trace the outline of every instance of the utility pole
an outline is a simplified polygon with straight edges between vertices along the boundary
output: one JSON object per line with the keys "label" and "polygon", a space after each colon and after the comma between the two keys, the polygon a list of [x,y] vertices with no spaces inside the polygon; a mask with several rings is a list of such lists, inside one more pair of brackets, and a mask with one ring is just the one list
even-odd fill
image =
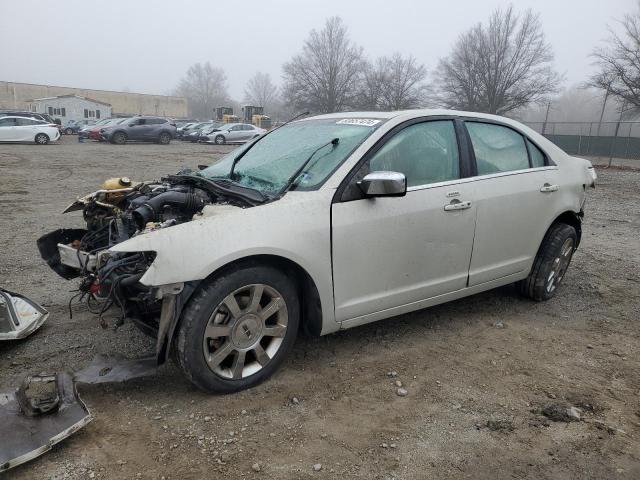
{"label": "utility pole", "polygon": [[545,119],[543,123],[542,130],[542,135],[544,136],[545,133],[548,120],[551,103],[552,102],[548,102],[545,117]]}
{"label": "utility pole", "polygon": [[610,92],[610,85],[607,85],[607,87],[604,98],[600,115],[599,120],[596,136],[599,136],[602,122],[607,102]]}

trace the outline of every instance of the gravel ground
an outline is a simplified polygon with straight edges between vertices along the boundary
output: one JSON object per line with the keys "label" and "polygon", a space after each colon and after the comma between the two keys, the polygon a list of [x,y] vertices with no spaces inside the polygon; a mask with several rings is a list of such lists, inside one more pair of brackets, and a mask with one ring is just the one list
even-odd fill
{"label": "gravel ground", "polygon": [[[550,302],[536,303],[520,298],[511,286],[458,301],[321,338],[300,338],[290,359],[271,380],[251,390],[229,396],[209,396],[193,388],[172,365],[164,366],[157,376],[120,385],[81,387],[81,394],[96,420],[37,460],[9,472],[6,476],[17,479],[47,479],[356,478],[360,479],[485,478],[533,479],[640,478],[640,239],[640,171],[599,170],[599,187],[590,193],[582,243],[558,295]],[[0,145],[0,285],[34,297],[50,309],[51,317],[39,332],[24,341],[0,344],[0,390],[15,387],[26,373],[81,368],[97,353],[119,353],[133,357],[153,350],[152,341],[128,323],[116,331],[101,329],[96,318],[78,306],[70,319],[66,305],[76,284],[59,279],[39,257],[35,243],[38,236],[61,226],[81,226],[79,212],[61,216],[60,211],[77,196],[93,190],[107,177],[125,175],[135,179],[149,179],[216,159],[230,148],[174,143],[168,146],[135,144],[120,146],[76,142],[75,137],[64,137],[60,145]]]}

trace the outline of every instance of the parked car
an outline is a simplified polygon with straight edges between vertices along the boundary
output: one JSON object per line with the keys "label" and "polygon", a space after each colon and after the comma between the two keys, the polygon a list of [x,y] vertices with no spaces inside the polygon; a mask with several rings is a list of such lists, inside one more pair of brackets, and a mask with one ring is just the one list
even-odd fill
{"label": "parked car", "polygon": [[147,116],[131,117],[128,121],[105,127],[100,130],[101,137],[106,141],[117,144],[125,144],[128,140],[153,142],[163,144],[169,144],[171,140],[176,137],[176,126],[166,118]]}
{"label": "parked car", "polygon": [[69,120],[63,127],[63,134],[67,135],[78,134],[80,130],[86,127],[95,125],[97,123],[93,120]]}
{"label": "parked car", "polygon": [[190,141],[190,135],[195,132],[201,130],[210,126],[215,123],[212,121],[206,121],[204,122],[200,122],[194,123],[188,126],[183,128],[181,132],[181,140],[186,141]]}
{"label": "parked car", "polygon": [[43,145],[47,144],[51,141],[57,141],[61,136],[56,124],[42,121],[37,119],[19,116],[4,116],[0,118],[0,142],[32,142]]}
{"label": "parked car", "polygon": [[[66,210],[82,210],[88,230],[55,230],[38,241],[43,258],[64,278],[82,275],[80,287],[115,305],[156,336],[158,364],[173,356],[191,382],[209,392],[233,392],[254,386],[274,373],[292,348],[299,330],[322,335],[450,301],[515,282],[523,295],[537,301],[550,299],[558,292],[581,238],[581,221],[588,187],[595,185],[596,175],[589,161],[572,157],[533,130],[513,120],[485,114],[439,110],[418,110],[401,112],[335,113],[289,123],[228,154],[206,169],[164,177],[160,182],[143,183],[115,196],[102,190],[78,200]],[[95,229],[109,228],[109,235],[97,235]]]}
{"label": "parked car", "polygon": [[57,124],[56,119],[45,113],[41,113],[25,111],[10,111],[6,110],[4,111],[0,111],[0,117],[7,116],[17,116],[36,119],[48,123],[53,124]]}
{"label": "parked car", "polygon": [[126,117],[124,118],[116,118],[104,119],[98,122],[94,125],[83,128],[80,132],[82,135],[94,140],[102,142],[104,140],[101,135],[101,130],[106,127],[118,125],[124,122],[129,119]]}
{"label": "parked car", "polygon": [[258,137],[266,132],[266,130],[250,124],[242,123],[233,123],[231,124],[224,124],[210,131],[206,136],[206,142],[220,145],[228,143],[243,143]]}
{"label": "parked car", "polygon": [[195,123],[196,122],[188,122],[186,123],[176,123],[176,138],[181,139],[184,129],[188,129],[189,127]]}
{"label": "parked car", "polygon": [[190,131],[186,139],[187,140],[193,143],[204,142],[208,141],[207,135],[216,129],[220,128],[223,124],[220,122],[209,122],[191,131]]}

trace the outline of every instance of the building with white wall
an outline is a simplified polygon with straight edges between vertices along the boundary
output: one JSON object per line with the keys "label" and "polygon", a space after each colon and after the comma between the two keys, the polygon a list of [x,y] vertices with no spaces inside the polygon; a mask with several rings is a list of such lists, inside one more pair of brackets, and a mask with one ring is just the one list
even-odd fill
{"label": "building with white wall", "polygon": [[62,124],[66,123],[70,120],[98,120],[111,117],[112,113],[112,108],[110,104],[93,99],[73,94],[27,100],[30,111],[40,113],[46,113],[57,119],[61,120]]}

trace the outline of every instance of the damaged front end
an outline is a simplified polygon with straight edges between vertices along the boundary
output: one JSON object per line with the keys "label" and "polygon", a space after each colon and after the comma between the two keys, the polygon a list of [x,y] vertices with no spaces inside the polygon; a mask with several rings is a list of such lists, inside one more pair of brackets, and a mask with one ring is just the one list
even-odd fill
{"label": "damaged front end", "polygon": [[42,326],[47,319],[49,315],[48,311],[32,300],[22,295],[2,289],[0,287],[0,340],[15,340],[25,338]]}
{"label": "damaged front end", "polygon": [[157,287],[146,285],[141,281],[155,259],[156,253],[152,251],[126,252],[113,252],[112,247],[135,237],[188,222],[199,216],[206,204],[223,203],[244,207],[253,206],[266,200],[252,189],[238,187],[231,183],[213,181],[193,174],[188,171],[153,182],[134,182],[125,177],[107,180],[100,190],[78,199],[63,212],[81,211],[86,228],[58,229],[43,236],[36,242],[42,257],[53,270],[65,279],[79,278],[77,299],[86,303],[88,309],[99,317],[102,325],[106,327],[104,315],[112,307],[117,313],[116,327],[126,319],[131,320],[146,333],[157,338],[158,363],[164,363],[169,353],[169,345],[182,308],[197,285],[197,281]]}

